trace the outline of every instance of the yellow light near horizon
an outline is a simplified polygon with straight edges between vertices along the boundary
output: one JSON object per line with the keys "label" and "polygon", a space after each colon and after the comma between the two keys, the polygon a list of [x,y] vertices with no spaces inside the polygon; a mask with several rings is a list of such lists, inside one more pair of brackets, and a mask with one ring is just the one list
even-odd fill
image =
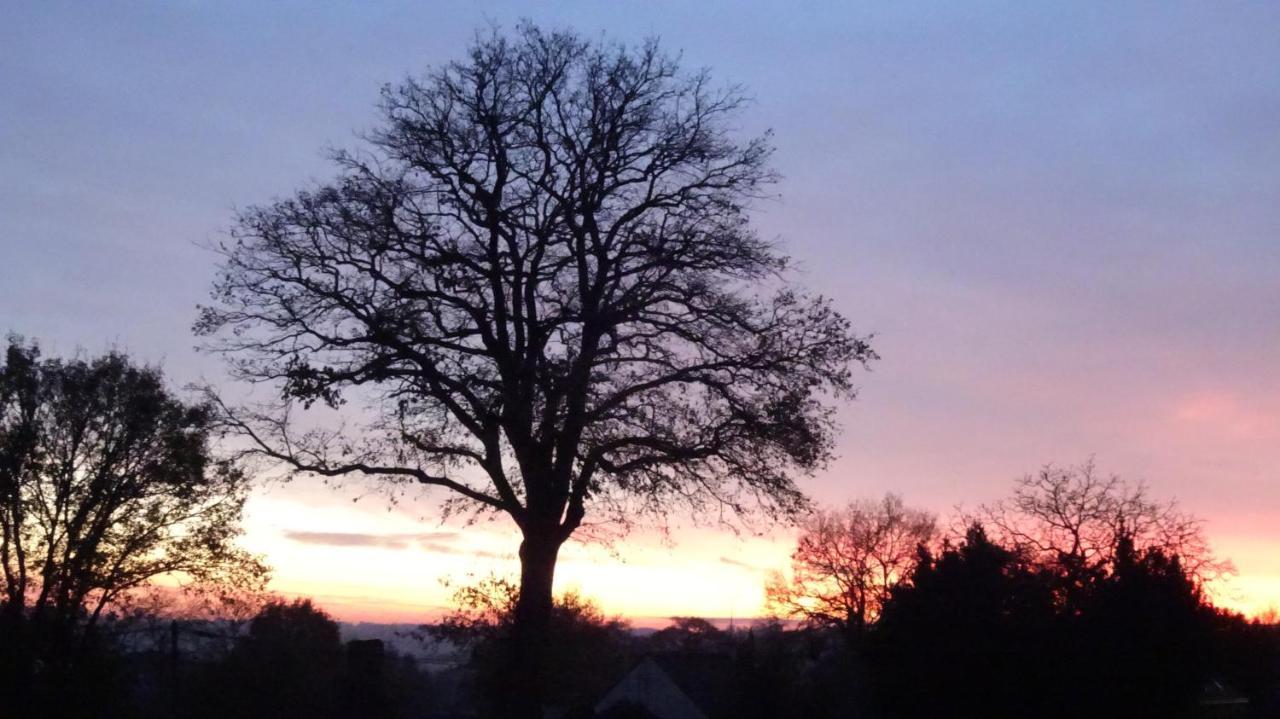
{"label": "yellow light near horizon", "polygon": [[[355,508],[334,502],[310,504],[279,496],[254,496],[246,518],[245,547],[263,554],[275,569],[271,589],[284,595],[310,597],[341,620],[416,623],[434,621],[448,610],[454,586],[491,575],[518,577],[518,535],[500,522],[453,529],[380,507]],[[712,531],[676,531],[668,543],[655,533],[637,532],[626,540],[620,557],[599,546],[570,543],[563,549],[556,576],[556,592],[574,590],[597,603],[606,614],[623,616],[642,626],[662,625],[672,616],[757,618],[764,613],[763,590],[767,570],[786,568],[793,542],[789,533],[767,538],[744,538]],[[1280,568],[1275,567],[1270,543],[1229,537],[1221,546],[1242,565],[1258,571],[1243,572],[1212,593],[1214,603],[1251,616],[1280,606]],[[288,533],[398,537],[397,546],[336,546],[290,539]],[[430,539],[437,534],[449,537],[447,542]]]}
{"label": "yellow light near horizon", "polygon": [[[453,585],[470,582],[488,575],[518,576],[518,535],[498,523],[459,530],[444,553],[436,542],[403,539],[402,546],[335,546],[291,540],[288,533],[363,535],[386,537],[411,535],[445,529],[393,512],[357,510],[332,503],[313,507],[279,497],[255,497],[247,513],[245,547],[264,555],[274,568],[271,589],[285,595],[310,596],[342,620],[416,622],[437,618],[449,605]],[[575,590],[598,603],[607,614],[649,619],[675,616],[754,617],[762,612],[764,569],[785,566],[790,543],[697,531],[677,532],[670,546],[654,534],[638,533],[627,541],[625,557],[616,557],[602,547],[570,543],[562,551],[556,578],[556,592]]]}

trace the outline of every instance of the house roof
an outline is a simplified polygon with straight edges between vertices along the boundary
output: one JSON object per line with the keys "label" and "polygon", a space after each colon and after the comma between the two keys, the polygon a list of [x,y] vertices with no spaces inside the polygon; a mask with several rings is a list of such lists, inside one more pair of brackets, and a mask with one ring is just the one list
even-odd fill
{"label": "house roof", "polygon": [[733,666],[730,658],[722,654],[661,654],[650,657],[698,707],[706,715],[714,719],[727,715],[733,709]]}
{"label": "house roof", "polygon": [[735,704],[733,696],[733,663],[727,655],[715,654],[664,653],[646,656],[628,671],[600,701],[596,710],[605,710],[621,704],[639,704],[659,718],[678,717],[684,719],[720,719],[730,717]]}
{"label": "house roof", "polygon": [[1248,698],[1228,685],[1217,679],[1212,679],[1204,684],[1200,695],[1199,704],[1203,706],[1245,705],[1249,703]]}

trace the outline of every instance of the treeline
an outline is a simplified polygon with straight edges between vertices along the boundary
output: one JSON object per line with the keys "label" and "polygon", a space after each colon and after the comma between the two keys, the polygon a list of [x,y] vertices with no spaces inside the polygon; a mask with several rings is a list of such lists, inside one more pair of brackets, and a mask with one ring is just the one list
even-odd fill
{"label": "treeline", "polygon": [[1211,593],[1233,569],[1212,554],[1199,521],[1173,503],[1153,500],[1144,486],[1102,474],[1090,462],[1078,467],[1047,467],[1018,481],[1009,499],[957,515],[952,532],[941,532],[931,514],[905,507],[897,496],[817,513],[805,523],[787,576],[779,573],[770,579],[766,593],[774,612],[841,635],[861,663],[874,705],[887,716],[1188,716],[1202,708],[1206,692],[1232,693],[1238,712],[1246,698],[1260,717],[1275,712],[1278,664],[1273,631],[1213,606]]}
{"label": "treeline", "polygon": [[1178,559],[1159,548],[1137,549],[1131,539],[1121,537],[1113,558],[1080,579],[992,539],[981,524],[973,524],[959,542],[947,543],[939,552],[923,551],[907,579],[892,589],[877,621],[863,633],[863,641],[852,646],[864,656],[876,703],[886,714],[903,717],[966,716],[1111,717],[1198,716],[1206,690],[1216,681],[1237,689],[1266,716],[1274,716],[1277,660],[1274,628],[1254,625],[1210,605]]}
{"label": "treeline", "polygon": [[268,601],[226,647],[199,647],[197,628],[195,647],[156,646],[152,651],[133,654],[129,663],[131,692],[126,705],[129,714],[147,719],[164,717],[272,719],[276,717],[402,719],[427,717],[433,704],[433,682],[414,657],[401,654],[379,639],[342,641],[338,623],[307,600],[283,601]]}
{"label": "treeline", "polygon": [[[709,717],[1011,717],[1274,716],[1280,713],[1280,636],[1276,628],[1214,607],[1211,590],[1231,568],[1211,553],[1198,521],[1170,502],[1154,501],[1145,489],[1086,465],[1046,468],[1019,481],[1009,499],[955,516],[950,529],[895,496],[812,513],[804,522],[789,570],[772,576],[764,589],[776,621],[733,633],[689,617],[646,636],[574,593],[555,600],[538,664],[540,703],[564,717],[592,717],[618,681],[648,657],[692,683]],[[36,346],[12,339],[0,374],[0,717],[504,717],[516,662],[531,659],[514,648],[520,589],[508,580],[491,579],[457,590],[455,614],[423,630],[422,639],[459,648],[460,666],[432,673],[378,641],[342,643],[336,622],[308,603],[260,600],[268,569],[235,545],[248,485],[241,459],[213,451],[221,428],[211,407],[174,397],[157,369],[136,366],[121,354],[63,360],[42,358]],[[608,717],[643,716],[641,708],[608,705]],[[157,589],[160,578],[180,581],[177,588]]]}
{"label": "treeline", "polygon": [[[1232,569],[1211,553],[1198,521],[1173,503],[1151,500],[1145,487],[1099,473],[1091,462],[1078,467],[1047,467],[1018,481],[1010,499],[957,515],[953,531],[940,530],[936,518],[893,497],[812,514],[801,533],[789,572],[775,574],[767,584],[768,603],[777,621],[730,633],[699,620],[683,619],[649,637],[640,637],[575,594],[558,599],[547,665],[556,668],[547,681],[547,700],[570,716],[594,717],[593,708],[628,669],[649,656],[673,663],[675,673],[699,666],[698,693],[720,694],[712,703],[727,717],[1268,717],[1280,714],[1280,628],[1214,606],[1212,591]],[[502,716],[501,706],[487,706],[486,697],[501,696],[506,646],[518,588],[492,578],[457,592],[458,612],[431,632],[469,647],[475,703],[484,716]],[[647,716],[637,707],[608,716]]]}
{"label": "treeline", "polygon": [[220,719],[231,717],[248,719],[369,717],[373,719],[405,719],[431,716],[435,684],[415,657],[404,655],[377,639],[342,641],[338,623],[307,600],[266,600],[247,621],[233,618],[201,619],[154,614],[114,618],[85,636],[78,646],[60,648],[74,659],[67,672],[50,677],[41,667],[33,674],[34,683],[14,687],[12,674],[6,676],[7,695],[0,716],[113,719]]}
{"label": "treeline", "polygon": [[767,587],[769,602],[776,612],[841,635],[862,666],[872,702],[886,716],[1191,716],[1206,705],[1206,693],[1231,694],[1238,713],[1247,699],[1256,716],[1269,716],[1276,711],[1278,662],[1274,630],[1213,606],[1211,593],[1233,569],[1212,554],[1199,521],[1172,502],[1153,500],[1144,486],[1100,473],[1090,461],[1078,467],[1048,466],[1017,481],[1011,498],[958,515],[953,532],[940,532],[934,518],[891,495],[879,503],[859,502],[837,511],[819,512],[805,523],[788,576],[776,574]]}

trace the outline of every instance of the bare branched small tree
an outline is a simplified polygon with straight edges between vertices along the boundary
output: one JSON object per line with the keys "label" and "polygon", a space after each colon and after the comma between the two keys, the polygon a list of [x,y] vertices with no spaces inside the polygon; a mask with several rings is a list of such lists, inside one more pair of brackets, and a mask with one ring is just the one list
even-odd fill
{"label": "bare branched small tree", "polygon": [[1181,510],[1176,502],[1152,500],[1145,485],[1098,472],[1092,459],[1076,467],[1045,466],[1037,472],[1018,479],[1011,499],[984,506],[964,520],[982,522],[998,541],[1059,572],[1067,582],[1067,587],[1086,584],[1091,574],[1114,565],[1120,545],[1127,539],[1139,553],[1153,548],[1179,560],[1183,568],[1202,587],[1232,572],[1231,564],[1214,556],[1199,519]]}
{"label": "bare branched small tree", "polygon": [[196,327],[246,381],[278,383],[284,401],[341,403],[354,397],[366,401],[375,419],[359,432],[296,432],[285,407],[227,416],[258,452],[300,472],[326,476],[369,475],[450,490],[449,506],[506,513],[522,532],[520,593],[513,631],[530,652],[545,639],[557,552],[588,514],[625,524],[645,515],[664,517],[676,504],[724,516],[760,509],[770,517],[791,517],[806,504],[792,478],[822,466],[831,453],[834,424],[828,397],[852,394],[851,367],[875,355],[825,299],[808,297],[786,285],[787,258],[749,228],[748,210],[774,180],[767,137],[738,140],[734,123],[747,100],[736,88],[717,89],[705,72],[686,73],[652,41],[636,48],[589,42],[570,32],[545,32],[525,24],[512,36],[480,36],[464,60],[383,91],[382,123],[363,154],[337,152],[338,180],[239,216],[216,288]]}
{"label": "bare branched small tree", "polygon": [[927,512],[906,507],[900,497],[891,494],[878,501],[856,501],[839,510],[817,511],[805,521],[792,560],[789,578],[780,572],[772,574],[766,585],[766,603],[771,612],[784,617],[797,618],[814,625],[838,627],[854,638],[875,619],[893,587],[909,575],[915,564],[919,546],[932,542],[937,533],[935,517]]}

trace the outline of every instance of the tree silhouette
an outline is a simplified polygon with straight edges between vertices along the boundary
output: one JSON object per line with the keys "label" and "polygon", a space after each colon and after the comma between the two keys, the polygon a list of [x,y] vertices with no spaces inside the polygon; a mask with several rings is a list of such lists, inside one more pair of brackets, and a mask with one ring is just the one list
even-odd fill
{"label": "tree silhouette", "polygon": [[1210,638],[1215,620],[1195,581],[1178,559],[1159,548],[1136,549],[1133,540],[1121,537],[1106,580],[1098,582],[1080,613],[1073,650],[1081,668],[1078,680],[1089,695],[1106,701],[1112,716],[1122,717],[1139,715],[1186,716],[1208,676]]}
{"label": "tree silhouette", "polygon": [[[805,504],[792,476],[820,467],[829,458],[834,426],[827,396],[851,394],[851,365],[875,355],[825,299],[809,297],[785,284],[786,256],[751,230],[747,211],[774,180],[767,137],[738,140],[733,127],[746,98],[735,88],[717,89],[705,72],[686,73],[652,41],[635,48],[586,41],[571,32],[544,32],[526,23],[512,36],[479,37],[464,60],[383,92],[382,123],[361,153],[336,153],[338,180],[240,215],[209,306],[195,325],[243,379],[280,386],[283,406],[228,415],[259,452],[301,472],[329,476],[363,474],[450,490],[445,509],[505,512],[522,532],[520,590],[513,631],[522,653],[510,676],[517,695],[537,698],[558,550],[589,515],[623,524],[646,516],[665,517],[676,503],[719,517],[761,509],[766,516],[791,516]],[[364,402],[371,419],[361,432],[297,431],[287,414],[289,400],[337,406],[354,398]]]}
{"label": "tree silhouette", "polygon": [[720,629],[704,618],[686,617],[672,617],[669,625],[654,632],[649,638],[647,644],[651,650],[659,652],[691,654],[723,652],[728,650],[730,638],[726,632]]}
{"label": "tree silhouette", "polygon": [[162,575],[184,578],[189,583],[219,586],[259,586],[266,568],[234,544],[248,486],[236,464],[213,457],[209,446],[215,423],[208,405],[185,403],[168,393],[159,370],[134,366],[125,355],[113,353],[94,359],[42,360],[37,349],[11,337],[0,373],[0,564],[4,570],[0,600],[0,643],[8,661],[6,686],[20,693],[31,688],[36,667],[51,677],[72,674],[78,650],[93,644],[91,635],[102,619],[132,593]]}
{"label": "tree silhouette", "polygon": [[1168,557],[1177,556],[1181,566],[1200,587],[1234,571],[1230,563],[1215,557],[1203,532],[1202,521],[1180,509],[1175,501],[1160,502],[1150,497],[1144,485],[1128,483],[1118,476],[1101,474],[1091,460],[1073,468],[1048,465],[1017,480],[1012,498],[981,508],[973,520],[982,521],[1005,545],[1015,547],[1061,575],[1063,592],[1079,592],[1116,564],[1122,543],[1128,542],[1134,551],[1158,550]]}
{"label": "tree silhouette", "polygon": [[264,606],[249,624],[247,633],[238,640],[232,652],[210,671],[205,691],[197,706],[186,708],[185,712],[199,716],[215,717],[276,718],[306,717],[325,718],[342,716],[340,702],[344,665],[344,656],[338,625],[329,615],[304,599],[289,602],[273,601]]}
{"label": "tree silhouette", "polygon": [[992,542],[980,525],[972,525],[959,545],[946,545],[937,557],[924,548],[909,581],[894,588],[875,628],[871,667],[877,678],[878,699],[890,715],[905,717],[996,717],[1045,716],[1045,686],[1040,672],[1056,660],[1047,641],[1055,613],[1051,587],[1025,558]]}
{"label": "tree silhouette", "polygon": [[1160,548],[1136,549],[1132,539],[1120,538],[1114,557],[1071,592],[1063,591],[1063,576],[1046,557],[995,543],[980,525],[972,525],[959,545],[946,545],[937,557],[925,550],[910,579],[894,589],[872,634],[872,669],[877,697],[887,714],[905,717],[1081,717],[1189,716],[1210,669],[1209,657],[1219,617],[1204,600],[1192,575]]}
{"label": "tree silhouette", "polygon": [[[630,624],[616,617],[608,618],[594,602],[572,591],[554,598],[550,633],[556,639],[547,649],[549,661],[557,670],[548,676],[542,694],[543,700],[572,712],[585,711],[622,673],[631,657]],[[515,583],[499,577],[490,576],[456,590],[453,597],[454,610],[437,625],[425,627],[430,636],[448,641],[467,650],[471,669],[475,672],[478,703],[490,716],[505,717],[507,708],[493,699],[501,699],[512,648],[509,639],[515,620],[519,589]]]}
{"label": "tree silhouette", "polygon": [[935,518],[927,512],[906,507],[899,496],[889,494],[878,502],[854,502],[840,510],[819,510],[805,520],[791,562],[790,578],[775,572],[766,585],[767,607],[781,616],[799,618],[813,625],[838,627],[851,637],[860,635],[870,621],[874,621],[893,587],[910,574],[918,557],[917,548],[933,540],[937,532]]}

